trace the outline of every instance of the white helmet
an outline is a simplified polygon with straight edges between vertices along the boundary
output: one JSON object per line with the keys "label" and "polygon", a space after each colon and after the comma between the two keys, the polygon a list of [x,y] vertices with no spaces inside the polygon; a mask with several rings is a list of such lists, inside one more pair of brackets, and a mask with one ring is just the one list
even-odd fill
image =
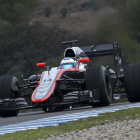
{"label": "white helmet", "polygon": [[74,61],[74,59],[67,57],[65,58],[61,61],[60,66],[61,69],[65,69],[74,68],[76,65],[76,61]]}

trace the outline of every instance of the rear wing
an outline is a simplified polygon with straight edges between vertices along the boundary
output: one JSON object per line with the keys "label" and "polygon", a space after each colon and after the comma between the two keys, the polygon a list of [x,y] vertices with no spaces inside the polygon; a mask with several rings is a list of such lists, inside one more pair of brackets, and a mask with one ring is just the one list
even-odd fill
{"label": "rear wing", "polygon": [[88,46],[80,47],[87,56],[90,57],[102,56],[109,55],[113,55],[114,51],[114,44],[116,43],[112,43],[110,44],[105,44],[94,46]]}
{"label": "rear wing", "polygon": [[115,43],[105,44],[94,46],[90,46],[80,47],[81,50],[89,57],[105,56],[108,55],[114,55],[114,61],[116,72],[116,76],[119,77],[123,76],[122,60],[121,55],[121,49],[122,48],[118,47],[118,43],[117,42],[113,42]]}
{"label": "rear wing", "polygon": [[118,43],[116,42],[108,44],[103,44],[94,46],[90,46],[76,47],[72,47],[73,44],[78,43],[78,40],[73,40],[75,41],[70,41],[62,42],[62,44],[69,44],[70,46],[70,47],[66,49],[64,53],[64,57],[71,57],[73,58],[77,56],[78,55],[80,57],[87,57],[91,58],[92,57],[103,56],[110,55],[114,55],[114,61],[116,72],[116,76],[121,78],[122,76],[123,78],[123,70],[122,65],[121,50],[119,46],[118,48]]}

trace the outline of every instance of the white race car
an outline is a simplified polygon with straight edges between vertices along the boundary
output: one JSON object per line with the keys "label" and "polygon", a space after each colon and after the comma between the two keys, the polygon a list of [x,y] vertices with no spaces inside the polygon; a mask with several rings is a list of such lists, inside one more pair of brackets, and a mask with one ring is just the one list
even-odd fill
{"label": "white race car", "polygon": [[[126,87],[128,91],[127,82],[131,81],[131,77],[125,84],[124,80],[126,79],[123,72],[120,47],[118,47],[117,43],[105,44],[95,46],[73,47],[72,46],[73,43],[77,43],[79,41],[68,41],[62,43],[71,45],[65,50],[64,54],[64,58],[61,62],[60,66],[49,69],[49,67],[46,67],[46,63],[38,63],[36,67],[43,67],[46,69],[40,74],[31,76],[27,79],[23,79],[24,85],[20,86],[16,77],[14,76],[0,76],[0,113],[1,117],[17,116],[19,110],[23,109],[36,108],[41,108],[47,112],[49,108],[54,108],[61,109],[68,108],[79,103],[83,104],[87,104],[93,106],[93,107],[98,106],[105,106],[109,105],[112,101],[113,97],[113,93],[121,93],[126,91],[122,91],[121,89]],[[97,67],[92,64],[92,58],[98,56],[103,56],[107,55],[114,55],[114,62],[116,70],[115,69],[116,73],[111,69],[107,66],[98,65]],[[130,94],[128,90],[129,96],[129,100],[134,99]],[[28,94],[24,91],[30,88],[31,90]],[[125,72],[126,77],[128,77],[127,72]],[[115,91],[116,87],[119,90]],[[27,82],[27,84],[24,83]]]}

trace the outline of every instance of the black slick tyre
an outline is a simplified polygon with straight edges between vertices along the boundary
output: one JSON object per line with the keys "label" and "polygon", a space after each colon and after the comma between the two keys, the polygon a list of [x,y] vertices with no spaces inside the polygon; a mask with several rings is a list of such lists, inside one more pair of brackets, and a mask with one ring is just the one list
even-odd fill
{"label": "black slick tyre", "polygon": [[[0,99],[7,99],[18,98],[19,94],[19,86],[17,78],[13,76],[0,76]],[[19,111],[17,110],[0,110],[0,116],[3,117],[8,117],[17,116]]]}
{"label": "black slick tyre", "polygon": [[[97,103],[94,103],[94,102],[90,104],[94,107],[99,106],[106,106],[110,105],[110,104],[112,100],[112,92],[111,83],[108,76],[107,75],[106,68],[100,65],[101,66],[95,66],[89,67],[86,69],[85,78],[85,82],[86,82],[85,84],[86,90],[91,90],[93,95],[94,99],[95,100],[101,100]],[[96,99],[94,98],[97,98],[97,96],[94,96],[94,92],[95,90],[98,91],[99,96],[98,96],[98,99]]]}
{"label": "black slick tyre", "polygon": [[139,84],[140,78],[140,63],[132,63],[134,64],[130,64],[126,66],[125,65],[124,72],[124,82],[126,90],[126,92],[128,97],[128,101],[132,103],[136,102],[140,102],[140,82]]}

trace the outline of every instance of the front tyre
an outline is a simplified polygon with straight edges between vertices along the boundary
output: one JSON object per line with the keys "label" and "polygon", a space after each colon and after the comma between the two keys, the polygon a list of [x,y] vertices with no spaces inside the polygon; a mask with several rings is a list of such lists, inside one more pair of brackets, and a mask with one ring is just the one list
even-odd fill
{"label": "front tyre", "polygon": [[[19,96],[19,86],[18,79],[16,77],[12,76],[0,76],[0,99],[18,98]],[[3,117],[8,117],[17,116],[19,111],[17,110],[0,110],[0,116]]]}
{"label": "front tyre", "polygon": [[98,99],[93,98],[95,99],[93,100],[100,100],[100,102],[96,103],[93,102],[91,105],[94,107],[97,106],[106,106],[110,105],[110,104],[112,101],[112,91],[110,79],[108,75],[107,76],[107,72],[106,68],[100,65],[101,66],[93,66],[86,69],[85,80],[86,84],[85,82],[86,90],[91,90],[93,93],[93,97],[97,97],[98,96],[94,96],[94,92],[95,90],[98,91],[99,95]]}

